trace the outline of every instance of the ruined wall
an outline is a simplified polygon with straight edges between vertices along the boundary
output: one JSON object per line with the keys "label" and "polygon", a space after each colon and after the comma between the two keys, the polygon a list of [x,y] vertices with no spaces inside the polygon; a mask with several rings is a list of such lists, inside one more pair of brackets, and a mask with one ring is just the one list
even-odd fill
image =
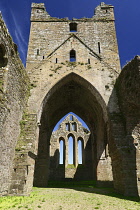
{"label": "ruined wall", "polygon": [[[90,135],[90,131],[83,127],[76,117],[72,115],[68,115],[63,121],[58,129],[59,130],[54,131],[52,134],[50,142],[50,170],[49,179],[52,180],[63,180],[66,178],[74,179],[83,180],[93,179],[93,175],[92,154],[92,147]],[[70,150],[72,146],[70,148],[69,142],[68,140],[71,135],[73,139],[73,163],[70,164],[69,161]],[[82,164],[78,163],[78,140],[81,140],[82,152]],[[60,144],[61,139],[63,142],[63,163],[60,164],[59,160],[60,156]]]}
{"label": "ruined wall", "polygon": [[[80,116],[87,119],[93,130],[93,126],[96,127],[96,145],[98,152],[96,151],[94,157],[97,160],[93,163],[95,168],[97,168],[98,179],[102,181],[112,180],[111,165],[111,159],[104,151],[110,137],[108,133],[112,131],[106,127],[109,126],[107,114],[107,106],[109,106],[109,112],[111,113],[115,111],[120,112],[119,108],[115,108],[118,101],[113,99],[117,96],[114,87],[115,81],[120,71],[120,66],[116,36],[114,22],[114,12],[112,6],[102,3],[95,9],[95,15],[91,18],[85,18],[69,20],[67,19],[60,19],[49,16],[45,9],[44,4],[32,4],[31,19],[31,26],[27,62],[27,71],[31,82],[32,88],[28,103],[28,109],[29,113],[37,114],[37,120],[39,125],[38,140],[39,138],[38,147],[39,147],[36,164],[41,167],[35,170],[39,171],[45,171],[43,176],[46,178],[38,178],[38,184],[41,180],[42,184],[46,179],[46,183],[40,186],[47,186],[47,175],[44,175],[50,172],[48,168],[49,160],[49,147],[50,135],[56,122],[55,121],[61,119],[61,113],[67,113],[66,111],[62,111],[63,108],[70,111],[76,109]],[[75,50],[76,54],[76,62],[70,62],[70,50]],[[77,24],[77,30],[74,32],[70,31],[70,23],[74,23]],[[82,78],[89,82],[85,89],[82,85]],[[56,88],[56,93],[47,105],[47,101],[53,94],[53,88]],[[67,85],[65,78],[70,78],[70,82],[71,84]],[[95,93],[90,95],[90,91]],[[121,142],[121,135],[119,138]],[[101,103],[99,102],[102,97]],[[93,88],[90,87],[90,83]],[[94,87],[96,91],[93,91]]]}
{"label": "ruined wall", "polygon": [[[85,120],[90,128],[91,134],[91,144],[87,147],[87,151],[92,151],[93,176],[98,181],[112,181],[112,168],[113,172],[114,187],[120,192],[127,195],[138,195],[139,188],[140,172],[139,165],[139,121],[140,117],[139,110],[140,99],[139,82],[139,70],[140,66],[138,57],[124,67],[120,74],[120,68],[116,37],[114,23],[114,14],[112,6],[101,3],[95,10],[95,15],[91,18],[86,18],[69,20],[65,18],[61,19],[50,17],[45,10],[44,4],[37,4],[33,3],[31,15],[31,27],[27,63],[27,70],[30,80],[30,96],[28,93],[28,88],[29,80],[25,71],[17,54],[17,48],[9,35],[2,19],[0,18],[1,33],[0,34],[0,86],[1,108],[0,112],[1,116],[1,135],[0,150],[1,154],[0,161],[1,166],[0,171],[0,183],[1,189],[0,193],[4,195],[9,192],[13,194],[26,195],[30,193],[33,184],[34,164],[36,159],[36,163],[35,178],[37,173],[38,177],[36,186],[47,186],[47,182],[49,174],[49,169],[50,154],[55,157],[55,152],[50,150],[50,137],[55,124],[68,112],[73,111]],[[70,62],[70,50],[75,50],[76,54],[76,62]],[[70,30],[70,23],[77,23],[77,30],[74,32]],[[68,169],[68,176],[73,177],[74,169]],[[52,170],[50,174],[54,174],[57,170]],[[26,101],[29,96],[28,104],[26,107]],[[91,160],[89,155],[87,161]]]}
{"label": "ruined wall", "polygon": [[125,66],[123,68],[121,73],[118,78],[116,85],[117,93],[118,93],[119,103],[121,111],[125,129],[124,141],[124,145],[122,144],[120,148],[121,153],[119,154],[124,157],[123,162],[124,172],[126,176],[124,180],[124,184],[127,189],[127,193],[133,195],[137,195],[137,193],[140,193],[140,138],[140,57],[138,56],[137,56]]}
{"label": "ruined wall", "polygon": [[[27,69],[33,88],[31,91],[31,96],[29,100],[29,109],[33,110],[37,112],[47,92],[61,79],[72,72],[74,72],[89,81],[100,93],[107,105],[116,79],[120,71],[120,65],[114,22],[114,16],[113,7],[108,5],[102,4],[96,9],[95,14],[92,18],[78,19],[71,20],[54,18],[49,16],[45,9],[44,4],[32,4],[31,21],[31,26],[27,62]],[[70,64],[70,52],[73,48],[76,52],[76,62]],[[77,32],[71,32],[69,24],[73,22],[77,24]],[[98,46],[99,41],[100,43],[100,53]]]}
{"label": "ruined wall", "polygon": [[26,73],[18,54],[17,47],[15,43],[13,43],[12,39],[6,27],[1,15],[0,16],[0,130],[0,187],[0,195],[5,195],[8,193],[11,180],[12,164],[15,152],[15,146],[19,136],[20,130],[20,121],[22,117],[22,111],[26,104],[28,96],[27,90],[29,80]]}

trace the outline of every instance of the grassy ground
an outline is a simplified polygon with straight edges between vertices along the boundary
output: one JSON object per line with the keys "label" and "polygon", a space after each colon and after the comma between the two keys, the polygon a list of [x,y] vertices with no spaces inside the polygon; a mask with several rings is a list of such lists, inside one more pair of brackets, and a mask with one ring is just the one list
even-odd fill
{"label": "grassy ground", "polygon": [[75,182],[63,183],[57,182],[57,184],[53,182],[50,183],[48,188],[34,188],[30,196],[28,197],[19,196],[19,197],[15,196],[1,197],[0,200],[0,209],[4,210],[8,209],[15,210],[21,209],[32,210],[40,209],[47,210],[91,210],[95,209],[104,210],[140,210],[140,203],[138,198],[130,198],[122,196],[117,194],[110,188],[98,188],[93,186],[95,185],[91,182],[79,182],[73,183]]}

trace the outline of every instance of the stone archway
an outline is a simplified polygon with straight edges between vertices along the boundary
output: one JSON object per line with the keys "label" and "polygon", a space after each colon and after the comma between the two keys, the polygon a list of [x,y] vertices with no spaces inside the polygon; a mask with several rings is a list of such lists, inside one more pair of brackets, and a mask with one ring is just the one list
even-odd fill
{"label": "stone archway", "polygon": [[48,93],[44,99],[42,105],[42,109],[40,121],[38,151],[38,153],[35,166],[34,183],[35,186],[46,187],[47,185],[49,173],[49,151],[50,137],[53,129],[56,123],[66,114],[71,111],[75,113],[83,119],[87,124],[90,129],[91,133],[91,142],[92,146],[89,145],[93,151],[93,175],[94,179],[102,182],[107,181],[112,181],[112,177],[111,160],[108,154],[108,146],[107,146],[110,141],[108,131],[110,130],[107,109],[107,107],[103,99],[97,90],[87,81],[85,79],[74,73],[70,73],[70,74],[61,79]]}

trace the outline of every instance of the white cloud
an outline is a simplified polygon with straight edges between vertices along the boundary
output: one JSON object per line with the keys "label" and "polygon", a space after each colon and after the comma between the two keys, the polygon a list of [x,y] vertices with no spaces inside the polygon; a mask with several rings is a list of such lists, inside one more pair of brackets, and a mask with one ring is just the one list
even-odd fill
{"label": "white cloud", "polygon": [[[23,32],[21,28],[20,24],[18,20],[18,16],[17,18],[14,13],[11,9],[12,8],[6,8],[10,10],[8,11],[7,12],[11,13],[7,16],[6,17],[6,21],[8,24],[7,23],[10,32],[11,32],[12,37],[14,41],[18,46],[18,50],[20,54],[20,56],[23,62],[25,62],[26,57],[27,43],[25,39],[23,34],[22,34]],[[10,20],[9,22],[9,18],[10,16]],[[4,9],[5,11],[5,8]]]}

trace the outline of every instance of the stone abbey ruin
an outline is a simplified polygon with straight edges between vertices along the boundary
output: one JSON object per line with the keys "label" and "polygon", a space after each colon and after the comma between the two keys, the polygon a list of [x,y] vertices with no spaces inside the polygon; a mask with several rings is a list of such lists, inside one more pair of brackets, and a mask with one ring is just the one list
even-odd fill
{"label": "stone abbey ruin", "polygon": [[[114,21],[114,15],[113,6],[102,3],[95,9],[95,15],[91,18],[74,19],[70,20],[66,18],[60,19],[52,17],[47,13],[43,3],[37,4],[33,2],[31,13],[31,25],[27,59],[26,65],[25,69],[17,53],[17,47],[12,40],[1,15],[0,19],[0,120],[1,135],[0,144],[0,195],[29,195],[33,185],[39,187],[47,187],[48,180],[63,180],[67,179],[84,180],[95,180],[97,184],[106,185],[112,184],[118,192],[128,196],[139,196],[140,192],[140,58],[138,55],[121,70]],[[90,131],[85,130],[75,116],[71,119],[67,116],[61,124],[58,130],[53,132],[56,123],[65,115],[71,111],[83,119],[89,127]],[[68,163],[68,139],[71,135],[73,139],[73,168]],[[77,157],[77,146],[79,140],[82,146],[82,164],[78,164]],[[60,142],[63,142],[63,163],[59,164]]]}
{"label": "stone abbey ruin", "polygon": [[[50,141],[50,180],[57,180],[72,179],[70,178],[77,180],[92,180],[93,178],[92,174],[93,170],[92,163],[92,155],[91,146],[90,131],[83,127],[76,117],[72,115],[68,115],[65,120],[61,123],[59,128],[58,130],[53,132]],[[82,152],[81,156],[82,160],[81,159],[81,164],[79,164],[78,152],[80,152],[80,148],[78,147],[79,143],[78,144],[79,140],[81,143],[81,148]],[[70,160],[69,153],[70,153],[69,149],[71,149],[71,151],[73,147],[72,155],[73,163],[74,167],[73,168],[71,164],[69,164]],[[60,165],[61,141],[63,142],[62,148],[63,150],[63,154],[62,162]],[[70,137],[73,138],[74,143],[70,148]]]}

